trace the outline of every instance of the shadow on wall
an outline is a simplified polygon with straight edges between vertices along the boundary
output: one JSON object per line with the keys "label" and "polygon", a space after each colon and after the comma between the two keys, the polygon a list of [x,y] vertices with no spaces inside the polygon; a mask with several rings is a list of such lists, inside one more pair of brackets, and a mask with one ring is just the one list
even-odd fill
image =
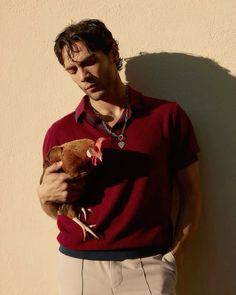
{"label": "shadow on wall", "polygon": [[134,88],[147,95],[177,101],[188,113],[194,126],[201,150],[200,159],[202,183],[204,197],[202,218],[198,233],[190,250],[184,266],[180,272],[180,277],[178,289],[178,294],[185,295],[210,295],[235,294],[236,286],[236,281],[234,277],[234,270],[236,259],[234,251],[236,247],[236,236],[235,232],[236,224],[236,155],[236,77],[232,76],[229,71],[210,59],[179,53],[140,53],[140,55],[126,59],[126,79]]}

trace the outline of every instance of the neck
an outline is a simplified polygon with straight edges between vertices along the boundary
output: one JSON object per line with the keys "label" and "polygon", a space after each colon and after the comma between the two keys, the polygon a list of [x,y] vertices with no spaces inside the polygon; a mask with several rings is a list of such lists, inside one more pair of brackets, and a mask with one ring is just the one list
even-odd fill
{"label": "neck", "polygon": [[110,89],[108,91],[103,99],[97,101],[90,99],[90,103],[93,109],[97,112],[102,116],[104,121],[109,122],[113,121],[117,121],[120,117],[125,108],[127,101],[127,92],[126,87],[121,81],[117,87],[113,87]]}

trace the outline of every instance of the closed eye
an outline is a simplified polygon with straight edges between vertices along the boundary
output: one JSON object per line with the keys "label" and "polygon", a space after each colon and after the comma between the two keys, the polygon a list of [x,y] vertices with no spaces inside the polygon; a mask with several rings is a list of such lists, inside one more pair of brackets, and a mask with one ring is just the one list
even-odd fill
{"label": "closed eye", "polygon": [[83,67],[85,67],[94,65],[97,61],[97,59],[95,55],[96,54],[92,54],[88,56],[85,59],[80,62],[79,61],[76,65],[72,65],[65,68],[65,69],[68,73],[73,75],[76,74],[78,66],[79,67],[85,68]]}
{"label": "closed eye", "polygon": [[66,71],[70,74],[76,74],[77,70],[77,67],[75,66],[71,66],[73,67],[66,68]]}
{"label": "closed eye", "polygon": [[81,66],[85,67],[83,66],[90,66],[95,64],[96,62],[97,61],[95,56],[93,55],[91,55],[91,56],[82,62],[81,65]]}

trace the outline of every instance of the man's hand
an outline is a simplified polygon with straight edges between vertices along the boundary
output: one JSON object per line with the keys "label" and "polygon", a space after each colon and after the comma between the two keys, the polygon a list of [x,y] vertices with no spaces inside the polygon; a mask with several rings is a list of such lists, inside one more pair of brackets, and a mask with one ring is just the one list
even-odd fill
{"label": "man's hand", "polygon": [[171,250],[171,252],[175,259],[176,263],[178,267],[178,268],[182,266],[184,261],[185,252],[184,248],[181,252],[181,249],[177,247],[173,250]]}
{"label": "man's hand", "polygon": [[67,174],[63,172],[58,172],[62,166],[62,162],[56,162],[50,166],[45,169],[42,181],[37,190],[38,196],[42,207],[45,212],[51,217],[56,218],[57,216],[57,211],[60,204],[67,202],[72,202],[78,199],[82,188],[84,184],[83,178],[77,181],[73,179]]}

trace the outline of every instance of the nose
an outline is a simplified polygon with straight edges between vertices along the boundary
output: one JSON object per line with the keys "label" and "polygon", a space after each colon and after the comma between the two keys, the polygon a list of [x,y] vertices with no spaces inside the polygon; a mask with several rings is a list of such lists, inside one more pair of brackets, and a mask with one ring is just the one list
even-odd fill
{"label": "nose", "polygon": [[81,68],[80,71],[80,78],[81,82],[88,82],[91,77],[91,75],[88,70],[84,69],[86,68]]}

